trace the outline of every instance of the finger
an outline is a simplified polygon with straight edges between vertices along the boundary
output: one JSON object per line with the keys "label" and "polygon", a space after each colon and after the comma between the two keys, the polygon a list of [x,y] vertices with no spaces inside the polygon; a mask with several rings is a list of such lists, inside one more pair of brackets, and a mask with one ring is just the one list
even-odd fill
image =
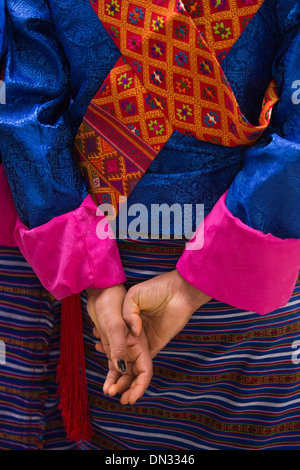
{"label": "finger", "polygon": [[139,286],[135,286],[128,290],[123,303],[123,307],[122,314],[125,322],[130,329],[133,336],[137,337],[141,334],[142,326],[142,322],[140,316],[140,310],[138,302],[139,292]]}
{"label": "finger", "polygon": [[130,388],[126,391],[123,394],[121,398],[121,403],[124,404],[131,403],[129,404],[134,405],[138,399],[142,397],[149,386],[152,376],[152,370],[150,371],[146,371],[139,374],[136,378],[131,384]]}
{"label": "finger", "polygon": [[[127,364],[128,360],[127,343],[128,329],[126,325],[121,316],[114,315],[107,323],[106,328],[106,337],[109,345],[110,355],[114,368],[122,373],[126,373]],[[105,343],[104,346],[105,349]]]}
{"label": "finger", "polygon": [[103,290],[94,295],[92,295],[88,298],[87,309],[89,314],[92,319],[97,330],[100,335],[104,351],[113,362],[114,368],[122,373],[126,373],[126,364],[128,359],[127,355],[126,338],[129,331],[122,317],[122,306],[126,291],[125,286],[121,284]]}
{"label": "finger", "polygon": [[[113,363],[113,367],[120,372],[124,374],[127,370],[127,360],[126,362],[117,358],[113,358],[112,355],[112,348],[114,347],[109,341],[104,334],[100,341],[95,344],[95,349],[99,352],[105,354],[109,360]],[[124,356],[127,355],[127,348],[124,354],[121,350],[122,357],[126,357]],[[115,349],[115,354],[119,354],[118,353]],[[123,364],[120,363],[122,362]]]}
{"label": "finger", "polygon": [[147,339],[143,330],[139,340],[140,342],[141,352],[138,356],[134,365],[133,366],[133,373],[136,378],[132,382],[129,389],[125,391],[122,395],[121,399],[121,403],[124,404],[130,403],[131,405],[135,404],[138,399],[141,398],[147,389],[151,381],[153,373],[153,364],[149,352],[147,345]]}
{"label": "finger", "polygon": [[132,366],[130,363],[128,366],[128,370],[125,374],[120,376],[118,380],[116,382],[111,384],[108,389],[108,393],[111,397],[117,394],[121,394],[125,392],[125,391],[129,389],[135,377],[132,370]]}
{"label": "finger", "polygon": [[95,345],[95,349],[99,352],[105,354],[104,348],[102,342],[97,342]]}
{"label": "finger", "polygon": [[142,373],[132,382],[130,388],[123,393],[121,397],[121,404],[125,405],[127,404],[134,405],[137,401],[137,400],[143,396],[145,392],[148,387],[150,382],[149,378],[146,373]]}
{"label": "finger", "polygon": [[130,403],[129,400],[132,393],[135,388],[136,384],[137,377],[135,379],[131,384],[128,390],[125,391],[122,395],[120,401],[122,405],[126,405]]}
{"label": "finger", "polygon": [[115,384],[119,379],[121,375],[119,371],[114,369],[112,364],[110,360],[109,362],[110,366],[110,369],[108,373],[105,381],[103,387],[103,392],[104,394],[108,394],[108,392],[111,386]]}
{"label": "finger", "polygon": [[102,333],[101,341],[97,343],[99,346],[95,348],[98,349],[99,347],[99,352],[102,352],[107,356],[108,360],[111,360],[111,353],[110,344],[105,335],[103,334]]}
{"label": "finger", "polygon": [[93,329],[93,334],[96,338],[101,339],[100,333],[99,332],[97,328],[95,326]]}

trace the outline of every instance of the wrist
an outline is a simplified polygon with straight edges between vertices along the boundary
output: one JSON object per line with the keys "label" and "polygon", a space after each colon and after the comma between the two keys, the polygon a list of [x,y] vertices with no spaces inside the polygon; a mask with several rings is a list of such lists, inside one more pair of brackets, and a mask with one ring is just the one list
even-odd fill
{"label": "wrist", "polygon": [[175,269],[174,272],[174,276],[179,284],[180,285],[180,289],[183,291],[186,298],[189,303],[194,311],[204,304],[210,301],[212,298],[201,291],[188,282],[182,277],[177,269]]}

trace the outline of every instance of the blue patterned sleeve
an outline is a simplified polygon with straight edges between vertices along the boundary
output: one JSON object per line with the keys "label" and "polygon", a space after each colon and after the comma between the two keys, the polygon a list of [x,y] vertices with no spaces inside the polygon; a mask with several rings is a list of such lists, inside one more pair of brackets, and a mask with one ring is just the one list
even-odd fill
{"label": "blue patterned sleeve", "polygon": [[[110,70],[119,57],[119,52],[111,41],[107,41],[106,33],[88,1],[75,0],[71,1],[17,0],[6,0],[6,10],[4,15],[4,0],[0,0],[0,9],[2,13],[0,17],[0,46],[5,56],[5,64],[6,106],[0,106],[0,154],[18,213],[24,224],[31,229],[46,223],[55,217],[76,210],[87,196],[87,190],[73,155],[73,144],[75,135],[91,99]],[[6,40],[4,34],[4,25],[6,30]]]}
{"label": "blue patterned sleeve", "polygon": [[[231,213],[247,225],[264,233],[269,233],[283,239],[288,238],[300,238],[300,213],[299,209],[300,193],[300,8],[297,1],[284,22],[285,12],[281,10],[282,22],[282,36],[281,45],[273,65],[273,74],[277,82],[280,99],[274,111],[269,129],[265,133],[257,145],[246,151],[242,170],[237,175],[229,189],[226,200],[227,207]],[[284,28],[288,21],[288,27]]]}
{"label": "blue patterned sleeve", "polygon": [[[0,153],[15,205],[11,208],[14,221],[13,236],[18,247],[37,275],[43,285],[55,298],[60,299],[82,291],[88,287],[101,289],[126,281],[116,241],[113,236],[101,241],[97,236],[97,225],[99,221],[97,206],[88,193],[73,154],[74,137],[90,100],[89,93],[94,94],[99,86],[90,71],[94,64],[90,50],[84,40],[88,30],[93,31],[92,19],[96,17],[88,1],[70,0],[48,2],[44,0],[6,0],[5,19],[6,40],[5,45],[5,64],[6,104],[0,107]],[[108,73],[110,65],[106,54],[99,54],[98,68],[102,65],[103,71]],[[103,38],[96,31],[93,46],[96,50]],[[75,47],[80,43],[82,47]]]}
{"label": "blue patterned sleeve", "polygon": [[5,5],[4,0],[0,0],[0,68],[1,66],[2,60],[5,52],[6,50],[6,42],[5,23]]}
{"label": "blue patterned sleeve", "polygon": [[[228,189],[215,205],[202,224],[193,243],[188,244],[177,265],[177,269],[185,280],[211,297],[230,305],[260,314],[266,314],[286,305],[292,294],[300,268],[300,213],[299,209],[300,191],[300,41],[299,2],[285,1],[278,0],[275,4],[280,35],[279,48],[273,63],[272,73],[277,83],[279,100],[274,110],[270,126],[256,145],[244,152],[243,165]],[[274,29],[274,24],[270,23],[269,27]]]}
{"label": "blue patterned sleeve", "polygon": [[20,1],[6,0],[5,22],[7,41],[5,63],[6,105],[0,107],[0,151],[5,170],[13,195],[15,204],[22,221],[30,228],[46,223],[55,216],[74,210],[80,205],[87,194],[86,188],[73,157],[72,148],[73,137],[68,114],[70,103],[70,75],[69,66],[58,39],[50,10],[46,2],[42,0],[26,0]]}

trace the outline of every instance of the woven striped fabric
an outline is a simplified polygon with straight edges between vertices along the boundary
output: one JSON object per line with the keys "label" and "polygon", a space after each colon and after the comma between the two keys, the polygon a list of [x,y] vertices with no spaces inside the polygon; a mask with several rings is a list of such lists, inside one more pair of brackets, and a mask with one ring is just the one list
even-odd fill
{"label": "woven striped fabric", "polygon": [[[82,444],[81,449],[118,450],[197,449],[300,449],[300,358],[293,347],[300,338],[300,278],[292,297],[286,306],[266,316],[261,316],[234,308],[213,300],[196,312],[188,324],[154,360],[154,375],[150,387],[135,406],[121,406],[118,397],[111,398],[104,395],[101,388],[107,372],[107,358],[95,351],[92,324],[84,307],[84,333],[91,416],[95,434],[91,442]],[[0,347],[0,449],[76,449],[75,444],[67,442],[58,407],[56,370],[59,353],[59,334],[60,304],[42,288],[33,272],[18,250],[0,247],[0,345],[5,345],[5,351]],[[166,241],[123,242],[119,246],[129,286],[173,269],[183,249],[183,243]],[[87,301],[83,295],[83,308]]]}
{"label": "woven striped fabric", "polygon": [[[154,377],[148,390],[135,406],[122,406],[118,397],[107,397],[102,392],[102,386],[107,372],[106,358],[94,349],[95,340],[92,334],[92,325],[86,314],[84,328],[91,417],[95,435],[91,443],[82,445],[82,449],[133,450],[145,450],[166,449],[172,450],[199,449],[221,450],[236,449],[300,449],[300,367],[293,346],[298,339],[300,345],[300,278],[293,295],[286,306],[264,317],[212,300],[195,313],[187,325],[154,360]],[[183,247],[183,242],[157,241],[124,241],[119,245],[128,280],[128,286],[174,269]]]}
{"label": "woven striped fabric", "polygon": [[75,448],[74,443],[67,442],[58,406],[56,378],[56,369],[59,356],[60,318],[60,302],[55,301],[53,297],[43,289],[34,273],[17,248],[0,247],[0,364],[0,450],[28,450],[51,449],[66,450]]}

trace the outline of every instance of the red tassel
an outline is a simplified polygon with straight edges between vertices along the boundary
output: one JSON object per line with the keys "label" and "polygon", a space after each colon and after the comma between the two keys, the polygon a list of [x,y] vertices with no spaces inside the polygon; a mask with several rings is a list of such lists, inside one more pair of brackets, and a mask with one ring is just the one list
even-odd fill
{"label": "red tassel", "polygon": [[82,319],[81,304],[81,298],[80,294],[74,294],[62,300],[61,323],[60,358],[57,371],[58,373],[58,392],[60,396],[60,408],[62,415],[66,432],[69,439],[76,442],[89,440],[93,433],[89,418],[89,411],[84,349]]}

